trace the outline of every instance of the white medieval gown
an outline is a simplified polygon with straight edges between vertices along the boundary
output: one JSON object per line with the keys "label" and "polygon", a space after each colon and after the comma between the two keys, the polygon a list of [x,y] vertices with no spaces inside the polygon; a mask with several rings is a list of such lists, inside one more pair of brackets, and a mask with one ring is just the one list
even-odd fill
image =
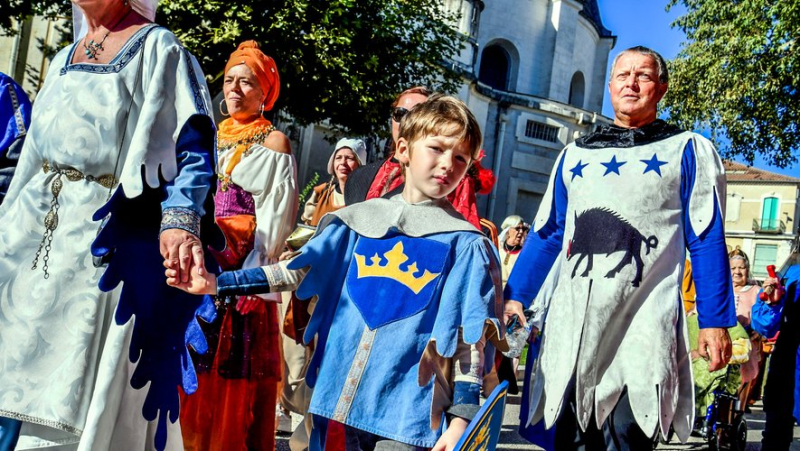
{"label": "white medieval gown", "polygon": [[[36,99],[31,127],[8,195],[0,210],[0,415],[24,421],[17,450],[34,448],[98,450],[120,449],[139,450],[152,448],[154,423],[142,418],[142,404],[148,389],[134,390],[128,382],[135,366],[127,357],[133,321],[119,327],[113,320],[121,287],[105,294],[97,286],[103,270],[93,267],[90,246],[99,231],[91,216],[106,202],[109,190],[95,181],[62,179],[63,186],[58,197],[59,223],[53,234],[46,263],[42,249],[36,270],[31,269],[45,231],[44,222],[52,201],[51,186],[56,174],[43,171],[43,162],[62,169],[73,168],[93,177],[114,173],[122,132],[126,130],[117,174],[128,198],[139,196],[147,186],[159,186],[159,170],[166,181],[174,179],[178,171],[174,146],[183,125],[194,115],[210,115],[208,90],[197,62],[167,29],[150,24],[135,33],[110,64],[71,64],[75,43],[59,52],[53,59],[43,87]],[[177,423],[170,426],[168,448],[182,449],[181,436]],[[43,264],[47,263],[49,278],[44,277]],[[128,114],[132,91],[134,98]]]}

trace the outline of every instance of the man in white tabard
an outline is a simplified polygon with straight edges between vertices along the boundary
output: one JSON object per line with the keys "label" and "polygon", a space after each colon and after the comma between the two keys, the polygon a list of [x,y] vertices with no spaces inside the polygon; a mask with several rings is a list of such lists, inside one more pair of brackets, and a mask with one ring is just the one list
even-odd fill
{"label": "man in white tabard", "polygon": [[700,326],[699,349],[712,371],[724,367],[732,352],[727,328],[737,323],[724,236],[725,179],[722,164],[712,144],[700,135],[678,129],[657,118],[657,104],[668,89],[668,72],[662,56],[647,47],[634,47],[621,52],[614,60],[609,86],[615,121],[568,145],[557,158],[544,199],[505,290],[507,317],[522,316],[524,307],[534,309],[534,325],[543,331],[539,357],[529,360],[522,410],[521,434],[535,441],[537,431],[550,430],[550,445],[559,450],[606,449],[648,449],[657,430],[666,435],[671,425],[682,442],[687,440],[693,425],[693,388],[687,335],[680,291],[686,251],[692,255]]}

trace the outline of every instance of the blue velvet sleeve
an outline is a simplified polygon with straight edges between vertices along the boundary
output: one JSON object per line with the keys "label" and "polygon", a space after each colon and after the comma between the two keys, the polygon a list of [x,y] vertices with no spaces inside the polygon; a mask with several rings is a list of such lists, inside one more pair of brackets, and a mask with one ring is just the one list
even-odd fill
{"label": "blue velvet sleeve", "polygon": [[14,140],[20,136],[26,134],[30,124],[31,104],[26,94],[16,82],[5,74],[0,73],[0,157],[4,156],[6,151]]}
{"label": "blue velvet sleeve", "polygon": [[206,117],[197,115],[189,119],[183,127],[179,135],[176,145],[178,175],[171,181],[165,184],[166,198],[161,205],[164,213],[165,223],[161,226],[162,231],[169,228],[180,228],[199,236],[199,218],[205,214],[204,201],[211,187],[214,173],[213,168],[216,164],[212,161],[215,145],[215,131],[213,123]]}
{"label": "blue velvet sleeve", "polygon": [[699,237],[692,228],[689,213],[689,202],[695,182],[696,161],[690,140],[683,154],[681,170],[682,174],[681,197],[683,208],[684,238],[691,257],[694,283],[695,281],[699,328],[731,328],[737,323],[732,286],[732,280],[724,234],[723,218],[716,197],[714,204],[714,214],[711,225]]}
{"label": "blue velvet sleeve", "polygon": [[764,337],[771,338],[775,336],[779,329],[785,303],[788,302],[796,302],[800,301],[800,273],[800,265],[795,265],[788,268],[784,277],[783,282],[785,286],[785,294],[777,304],[772,307],[764,302],[757,301],[752,308],[751,323],[752,328]]}
{"label": "blue velvet sleeve", "polygon": [[751,328],[761,335],[768,338],[774,337],[779,329],[785,299],[781,299],[781,301],[775,305],[771,306],[764,302],[758,301],[753,305],[751,313]]}
{"label": "blue velvet sleeve", "polygon": [[454,385],[452,405],[447,410],[448,417],[459,417],[469,422],[475,417],[480,408],[480,392],[481,388],[480,384],[462,381],[456,381]]}
{"label": "blue velvet sleeve", "polygon": [[511,273],[504,291],[504,299],[509,300],[517,300],[528,308],[538,293],[550,270],[562,249],[568,198],[567,190],[562,177],[564,155],[555,171],[553,203],[550,210],[550,217],[548,221],[539,231],[530,233]]}
{"label": "blue velvet sleeve", "polygon": [[260,267],[245,269],[230,271],[226,271],[220,274],[217,279],[217,296],[252,295],[261,294],[270,292],[270,285],[264,270]]}

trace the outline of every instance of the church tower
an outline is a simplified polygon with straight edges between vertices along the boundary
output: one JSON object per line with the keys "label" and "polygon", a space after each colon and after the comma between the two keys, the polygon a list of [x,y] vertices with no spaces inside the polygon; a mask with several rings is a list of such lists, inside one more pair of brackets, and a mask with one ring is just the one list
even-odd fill
{"label": "church tower", "polygon": [[533,219],[545,190],[551,169],[560,150],[578,137],[592,131],[597,123],[611,121],[600,114],[606,89],[608,56],[616,38],[603,25],[596,0],[494,0],[485,3],[465,0],[444,0],[450,8],[458,4],[471,4],[471,8],[462,5],[462,11],[470,8],[469,48],[463,51],[458,63],[468,65],[468,57],[474,58],[458,96],[466,101],[484,127],[484,146],[487,156],[482,164],[495,170],[498,182],[488,199],[479,197],[479,213],[498,224],[509,214],[519,214],[529,221]]}

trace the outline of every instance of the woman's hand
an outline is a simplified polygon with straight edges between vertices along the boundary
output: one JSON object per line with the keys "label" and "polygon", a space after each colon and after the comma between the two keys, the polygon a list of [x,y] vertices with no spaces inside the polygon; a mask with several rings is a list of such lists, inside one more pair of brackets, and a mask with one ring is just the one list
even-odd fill
{"label": "woman's hand", "polygon": [[278,258],[278,261],[283,261],[288,259],[292,257],[296,254],[296,251],[292,250],[291,249],[287,247],[286,250],[283,251]]}
{"label": "woman's hand", "polygon": [[201,242],[198,237],[184,230],[177,228],[164,230],[160,235],[160,252],[165,261],[164,266],[170,269],[177,270],[175,278],[184,283],[188,282],[190,278],[190,273],[193,268],[197,268],[198,275],[203,276],[207,274],[204,264],[204,256]]}
{"label": "woman's hand", "polygon": [[467,421],[458,417],[454,417],[431,451],[452,451],[466,429],[468,425]]}
{"label": "woman's hand", "polygon": [[188,277],[188,281],[182,281],[178,276],[178,270],[170,266],[168,261],[164,261],[165,271],[165,275],[167,279],[166,283],[170,286],[177,288],[192,294],[216,294],[217,290],[216,275],[206,272],[202,274],[198,273],[200,268],[196,268],[192,271],[185,273]]}
{"label": "woman's hand", "polygon": [[245,315],[251,312],[263,302],[266,302],[258,296],[241,296],[238,300],[236,305],[236,309],[240,314]]}
{"label": "woman's hand", "polygon": [[773,277],[766,277],[762,285],[763,294],[764,292],[769,296],[765,302],[771,305],[779,302],[782,295],[781,290],[775,289],[780,286],[780,279]]}

